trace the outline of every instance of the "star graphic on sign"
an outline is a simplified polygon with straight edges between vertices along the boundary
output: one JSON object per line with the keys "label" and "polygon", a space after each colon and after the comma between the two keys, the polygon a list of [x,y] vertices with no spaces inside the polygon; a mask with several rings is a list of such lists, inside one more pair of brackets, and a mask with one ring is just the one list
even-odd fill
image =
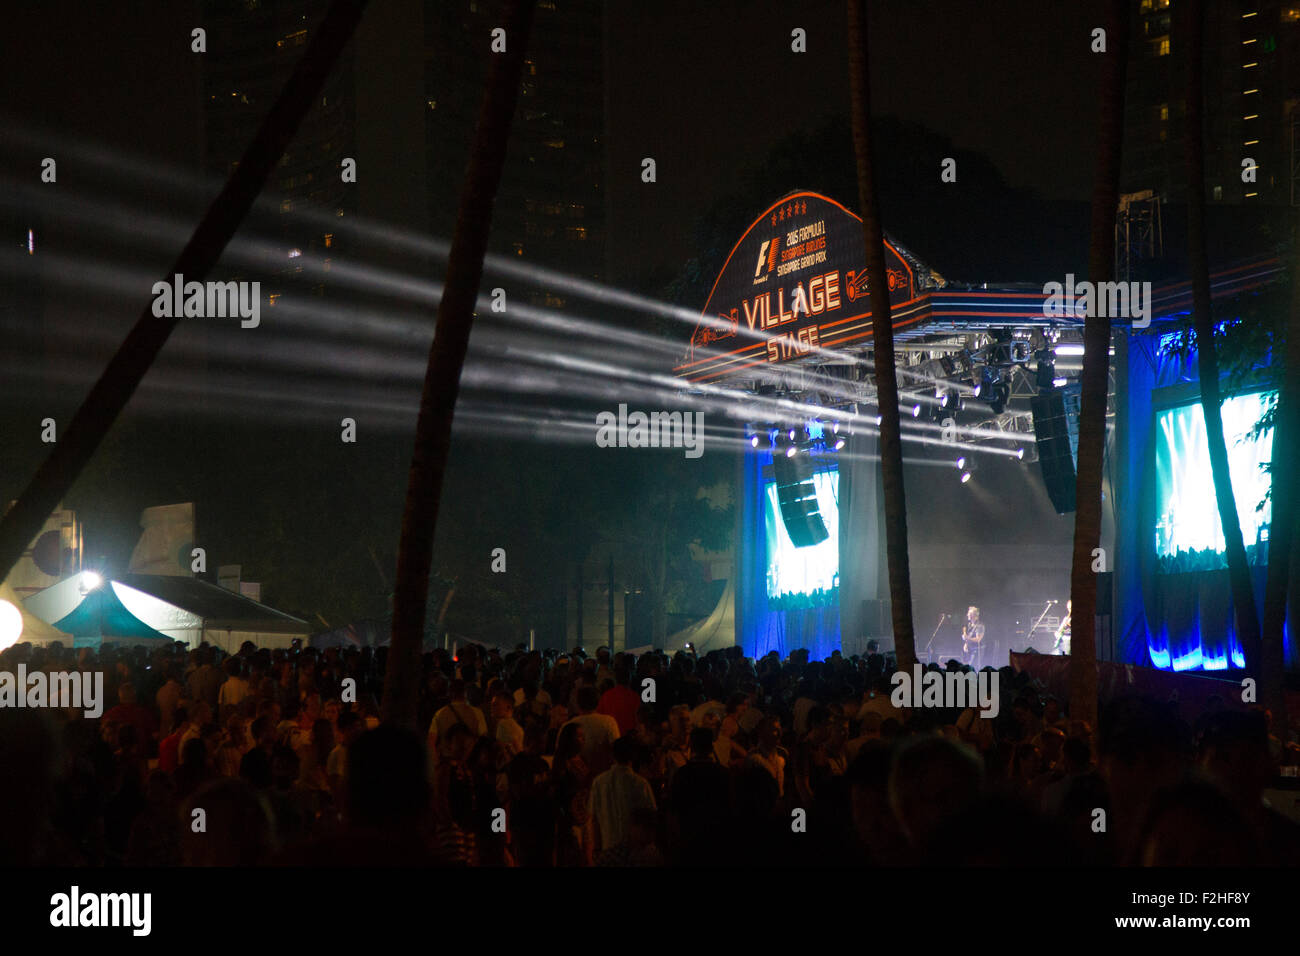
{"label": "star graphic on sign", "polygon": [[806,214],[807,209],[807,205],[806,201],[801,202],[801,214]]}
{"label": "star graphic on sign", "polygon": [[771,223],[774,227],[775,226],[777,222],[777,218],[776,214],[772,214],[771,219]]}
{"label": "star graphic on sign", "polygon": [[782,209],[779,212],[779,219],[783,221],[785,217],[785,211],[786,210]]}

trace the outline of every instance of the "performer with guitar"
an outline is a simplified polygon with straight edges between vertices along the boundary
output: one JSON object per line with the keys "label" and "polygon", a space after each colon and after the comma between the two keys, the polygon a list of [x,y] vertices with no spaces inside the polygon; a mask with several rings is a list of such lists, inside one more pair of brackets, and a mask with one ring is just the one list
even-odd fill
{"label": "performer with guitar", "polygon": [[1070,653],[1072,600],[1067,600],[1067,612],[1057,629],[1055,633],[1056,637],[1052,652],[1068,656]]}
{"label": "performer with guitar", "polygon": [[978,661],[982,656],[982,643],[985,633],[985,627],[980,621],[980,612],[977,606],[969,606],[967,613],[967,619],[962,629],[963,653],[966,657],[965,663],[978,668]]}

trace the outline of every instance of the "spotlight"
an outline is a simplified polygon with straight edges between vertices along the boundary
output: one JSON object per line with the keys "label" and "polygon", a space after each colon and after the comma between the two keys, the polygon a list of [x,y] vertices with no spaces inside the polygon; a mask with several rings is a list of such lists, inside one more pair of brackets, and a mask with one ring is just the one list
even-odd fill
{"label": "spotlight", "polygon": [[915,404],[912,409],[912,414],[914,418],[919,417],[921,410],[921,404]]}
{"label": "spotlight", "polygon": [[102,577],[97,573],[93,571],[88,571],[83,574],[81,584],[87,591],[96,589],[102,585],[103,581]]}
{"label": "spotlight", "polygon": [[1024,446],[1017,449],[1016,454],[1017,459],[1023,461],[1025,452]]}
{"label": "spotlight", "polygon": [[877,415],[875,421],[876,425],[879,426],[882,424],[883,419],[883,415]]}
{"label": "spotlight", "polygon": [[965,468],[966,463],[966,459],[964,456],[958,458],[956,462],[956,468],[960,470]]}
{"label": "spotlight", "polygon": [[961,474],[960,481],[963,485],[964,484],[969,482],[971,478],[971,474],[969,471],[965,471]]}
{"label": "spotlight", "polygon": [[752,448],[758,448],[760,439],[759,440],[759,435],[756,433],[751,436],[750,443]]}
{"label": "spotlight", "polygon": [[791,444],[786,451],[786,457],[794,457],[798,450],[797,445]]}
{"label": "spotlight", "polygon": [[1082,343],[1057,344],[1054,351],[1056,356],[1080,356],[1084,355],[1084,347]]}
{"label": "spotlight", "polygon": [[833,450],[837,451],[842,449],[846,445],[847,439],[846,435],[841,434],[837,434],[834,439],[833,446]]}
{"label": "spotlight", "polygon": [[1052,385],[1059,388],[1067,385],[1068,381],[1065,377],[1062,377],[1052,379]]}

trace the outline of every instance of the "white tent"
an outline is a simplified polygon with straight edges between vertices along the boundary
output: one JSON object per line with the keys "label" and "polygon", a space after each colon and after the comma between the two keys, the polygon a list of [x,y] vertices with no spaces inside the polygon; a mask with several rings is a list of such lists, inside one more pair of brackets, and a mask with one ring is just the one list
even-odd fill
{"label": "white tent", "polygon": [[734,646],[736,642],[734,573],[729,579],[717,604],[707,617],[668,637],[666,649],[670,654],[683,649],[686,643],[691,643],[699,655],[715,650]]}

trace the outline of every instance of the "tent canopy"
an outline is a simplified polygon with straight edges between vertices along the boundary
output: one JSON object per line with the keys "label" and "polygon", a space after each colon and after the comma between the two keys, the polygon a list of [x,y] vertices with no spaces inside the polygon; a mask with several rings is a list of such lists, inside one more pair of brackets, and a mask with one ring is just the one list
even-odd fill
{"label": "tent canopy", "polygon": [[104,641],[129,641],[133,642],[160,641],[170,644],[173,639],[150,627],[126,609],[110,586],[102,586],[89,591],[74,610],[54,623],[55,627],[74,636],[74,646],[92,646]]}

